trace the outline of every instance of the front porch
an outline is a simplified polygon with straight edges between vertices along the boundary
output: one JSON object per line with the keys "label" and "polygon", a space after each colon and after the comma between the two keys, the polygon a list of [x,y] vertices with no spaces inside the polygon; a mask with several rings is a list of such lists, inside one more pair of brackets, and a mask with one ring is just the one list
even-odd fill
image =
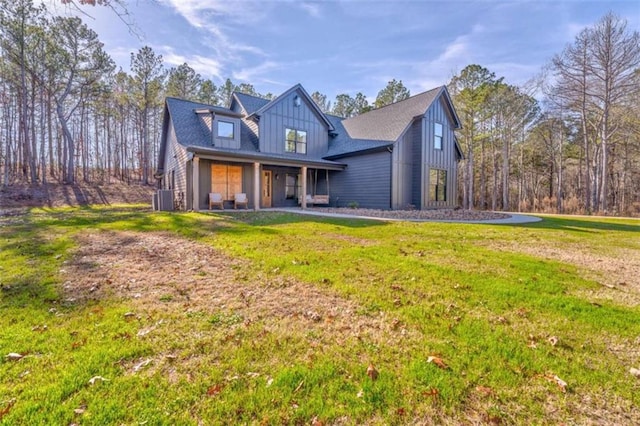
{"label": "front porch", "polygon": [[302,194],[320,195],[330,202],[329,173],[341,171],[345,166],[330,161],[325,164],[293,162],[277,161],[258,161],[248,162],[241,159],[219,158],[211,158],[195,154],[187,166],[187,198],[186,209],[195,211],[210,209],[210,194],[218,194],[223,203],[216,203],[214,208],[234,209],[235,194],[246,194],[248,202],[245,207],[254,211],[264,208],[287,208],[300,207],[306,210],[309,200]]}

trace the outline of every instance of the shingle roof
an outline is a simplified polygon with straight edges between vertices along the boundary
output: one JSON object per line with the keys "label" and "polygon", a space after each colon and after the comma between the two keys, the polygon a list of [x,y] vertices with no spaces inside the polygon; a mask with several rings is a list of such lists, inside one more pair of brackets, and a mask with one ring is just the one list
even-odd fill
{"label": "shingle roof", "polygon": [[[210,146],[211,140],[211,130],[203,124],[201,116],[194,111],[198,109],[205,109],[213,111],[218,114],[238,117],[238,114],[229,109],[175,98],[168,97],[166,100],[168,111],[171,118],[178,142],[184,146]],[[255,151],[257,147],[249,140],[241,140],[241,150]]]}
{"label": "shingle roof", "polygon": [[245,111],[246,111],[247,115],[251,115],[263,107],[270,102],[269,100],[239,92],[233,92],[236,98]]}
{"label": "shingle roof", "polygon": [[352,118],[345,119],[342,124],[350,137],[354,139],[364,139],[382,141],[396,141],[400,137],[402,133],[411,123],[414,118],[424,114],[443,89],[443,87],[439,87],[411,97],[405,100],[388,105],[371,111]]}
{"label": "shingle roof", "polygon": [[337,116],[326,114],[325,115],[333,125],[335,130],[334,135],[336,135],[329,138],[329,148],[327,153],[324,158],[332,158],[346,154],[370,150],[389,146],[393,144],[393,141],[385,141],[365,139],[354,139],[350,137],[343,126],[344,118]]}

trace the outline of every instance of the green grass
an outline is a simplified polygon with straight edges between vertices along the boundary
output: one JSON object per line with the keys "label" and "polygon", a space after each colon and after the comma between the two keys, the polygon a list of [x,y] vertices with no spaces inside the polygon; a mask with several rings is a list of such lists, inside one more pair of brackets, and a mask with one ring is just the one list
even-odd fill
{"label": "green grass", "polygon": [[[559,252],[583,251],[607,259],[624,252],[636,265],[640,256],[640,224],[635,220],[550,217],[539,223],[518,226],[424,223],[386,223],[360,220],[313,218],[281,213],[152,213],[140,206],[34,210],[25,216],[0,220],[0,425],[27,424],[310,424],[315,418],[326,424],[396,424],[418,422],[584,423],[597,414],[613,424],[640,420],[640,381],[627,373],[630,367],[640,368],[637,348],[640,331],[640,306],[626,301],[621,291],[601,286],[577,266],[500,247],[548,246]],[[204,305],[182,308],[175,295],[162,292],[144,309],[131,301],[108,297],[78,304],[64,298],[62,274],[77,247],[76,236],[96,230],[159,233],[207,244],[248,263],[237,271],[239,282],[264,293],[292,281],[305,283],[358,307],[351,315],[354,323],[332,326],[328,320],[315,323],[299,317],[260,316],[256,310]],[[565,394],[549,378],[555,374],[569,384]],[[427,360],[432,355],[442,358],[450,368],[442,369]],[[370,362],[380,373],[375,382],[365,372]],[[12,351],[26,356],[17,362],[3,357]],[[555,347],[546,340],[553,335],[560,340]],[[88,384],[97,375],[108,380]],[[153,328],[152,334],[140,335],[140,330]],[[124,316],[134,310],[137,317]]]}

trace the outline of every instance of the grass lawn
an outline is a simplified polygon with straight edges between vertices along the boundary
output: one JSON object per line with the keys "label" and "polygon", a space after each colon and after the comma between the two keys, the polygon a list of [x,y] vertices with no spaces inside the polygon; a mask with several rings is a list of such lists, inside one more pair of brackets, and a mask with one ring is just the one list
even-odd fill
{"label": "grass lawn", "polygon": [[542,222],[518,226],[463,224],[382,222],[311,217],[280,213],[152,213],[140,206],[35,210],[23,216],[0,218],[0,425],[63,424],[434,424],[640,424],[640,379],[629,371],[640,368],[640,224],[637,220],[546,217]]}

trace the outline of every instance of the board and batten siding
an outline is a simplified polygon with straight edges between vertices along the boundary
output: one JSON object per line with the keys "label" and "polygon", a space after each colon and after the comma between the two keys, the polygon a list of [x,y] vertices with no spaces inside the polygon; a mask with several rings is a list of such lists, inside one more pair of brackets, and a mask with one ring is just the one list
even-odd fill
{"label": "board and batten siding", "polygon": [[392,209],[405,209],[412,205],[415,206],[412,193],[414,171],[413,170],[414,164],[413,160],[414,156],[413,143],[414,135],[413,126],[411,126],[394,146],[392,164]]}
{"label": "board and batten siding", "polygon": [[[437,101],[432,104],[422,119],[422,152],[421,171],[422,181],[421,196],[422,200],[421,208],[432,208],[453,207],[457,206],[456,187],[457,163],[455,147],[454,130],[452,124],[452,120],[441,96]],[[446,170],[447,174],[446,193],[446,201],[430,201],[429,194],[430,184],[429,180],[430,176],[429,170],[434,169]],[[441,150],[434,148],[434,123],[439,123],[443,125],[443,138]]]}
{"label": "board and batten siding", "polygon": [[392,154],[386,150],[373,153],[355,156],[343,157],[339,161],[347,166],[344,171],[330,173],[330,197],[332,206],[344,207],[355,201],[362,208],[382,209],[387,210],[391,208],[391,184]]}
{"label": "board and batten siding", "polygon": [[[174,189],[174,198],[179,197],[182,192],[186,202],[187,194],[187,153],[185,148],[177,142],[177,138],[175,132],[172,121],[170,119],[167,132],[166,150],[163,179],[162,185],[164,189]],[[173,178],[174,187],[170,188],[172,181],[172,174]]]}
{"label": "board and batten siding", "polygon": [[[261,152],[281,154],[285,154],[285,128],[307,131],[307,154],[293,154],[305,158],[321,158],[328,151],[328,125],[320,119],[302,94],[296,90],[281,99],[281,98],[262,114],[259,121],[259,148]],[[300,106],[294,106],[294,96],[300,97]]]}

